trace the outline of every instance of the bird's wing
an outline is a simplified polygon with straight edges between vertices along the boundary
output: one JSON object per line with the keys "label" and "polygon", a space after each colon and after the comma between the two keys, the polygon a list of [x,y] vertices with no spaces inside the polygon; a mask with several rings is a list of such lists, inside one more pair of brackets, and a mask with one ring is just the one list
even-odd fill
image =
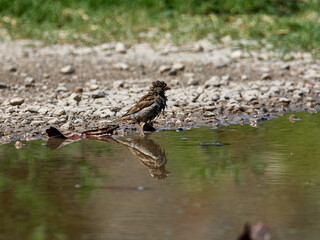
{"label": "bird's wing", "polygon": [[160,96],[158,95],[145,95],[145,96],[141,98],[137,104],[133,107],[125,114],[124,113],[123,117],[136,113],[145,108],[150,106],[157,101]]}

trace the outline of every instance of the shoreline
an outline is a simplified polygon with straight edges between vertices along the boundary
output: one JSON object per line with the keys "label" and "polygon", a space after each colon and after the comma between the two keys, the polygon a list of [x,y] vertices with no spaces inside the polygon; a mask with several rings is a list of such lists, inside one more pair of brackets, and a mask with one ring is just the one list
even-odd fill
{"label": "shoreline", "polygon": [[[212,127],[233,123],[243,124],[248,122],[253,126],[258,126],[260,122],[274,116],[289,112],[308,111],[312,114],[320,109],[320,72],[319,61],[313,59],[309,54],[293,53],[291,61],[284,61],[279,58],[280,53],[263,50],[249,52],[230,46],[213,45],[206,41],[188,46],[183,46],[138,44],[128,47],[120,43],[111,43],[90,47],[76,47],[72,45],[55,45],[42,47],[40,43],[27,44],[33,41],[9,41],[0,43],[0,59],[3,63],[0,69],[0,144],[16,140],[31,139],[36,136],[44,136],[46,129],[52,126],[66,132],[78,132],[103,127],[112,123],[135,103],[147,90],[151,82],[158,79],[166,82],[172,88],[167,93],[167,107],[164,114],[154,121],[156,127],[174,129],[199,125]],[[131,127],[130,123],[124,127]]]}

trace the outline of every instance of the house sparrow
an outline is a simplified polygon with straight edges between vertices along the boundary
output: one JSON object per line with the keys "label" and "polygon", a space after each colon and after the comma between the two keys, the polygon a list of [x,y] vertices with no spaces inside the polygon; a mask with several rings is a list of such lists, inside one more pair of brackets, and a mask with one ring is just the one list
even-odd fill
{"label": "house sparrow", "polygon": [[165,109],[166,105],[166,101],[167,99],[164,92],[170,89],[165,82],[161,81],[156,81],[152,83],[149,89],[149,92],[140,99],[137,104],[130,109],[127,113],[122,116],[119,120],[130,120],[139,124],[142,135],[143,133],[143,125],[140,123],[148,123],[155,118]]}

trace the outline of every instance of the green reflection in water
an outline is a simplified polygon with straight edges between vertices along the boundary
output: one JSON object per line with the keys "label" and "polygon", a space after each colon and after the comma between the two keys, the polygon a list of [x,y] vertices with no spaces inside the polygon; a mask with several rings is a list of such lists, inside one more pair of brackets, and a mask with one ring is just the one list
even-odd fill
{"label": "green reflection in water", "polygon": [[[112,153],[111,149],[109,145],[104,143],[83,141],[71,144],[63,148],[56,152],[50,150],[43,145],[43,141],[26,142],[26,147],[17,151],[12,143],[0,147],[0,200],[1,204],[0,213],[2,217],[0,219],[0,238],[7,239],[24,239],[27,235],[29,239],[66,239],[63,229],[69,224],[64,221],[66,216],[62,214],[67,211],[68,206],[75,204],[80,207],[88,197],[97,177],[102,177],[97,174],[97,168],[89,161],[97,158],[102,155]],[[77,186],[82,187],[77,190]]]}
{"label": "green reflection in water", "polygon": [[[203,206],[206,211],[185,209],[181,211],[192,216],[192,224],[196,226],[197,216],[208,220],[214,227],[208,229],[205,236],[213,239],[220,236],[234,239],[239,232],[239,228],[225,229],[211,212],[219,213],[224,223],[228,222],[232,226],[242,226],[241,214],[246,214],[247,220],[256,219],[256,212],[263,212],[263,217],[272,222],[273,234],[280,239],[315,239],[320,232],[320,227],[314,223],[320,219],[320,197],[318,192],[320,185],[320,163],[319,158],[320,148],[320,114],[312,115],[298,112],[297,116],[303,120],[292,123],[288,120],[289,114],[283,117],[267,121],[257,128],[253,128],[247,125],[233,125],[217,129],[203,128],[180,132],[170,131],[156,132],[144,138],[136,134],[125,138],[119,139],[114,143],[85,140],[69,144],[52,151],[43,145],[44,141],[27,142],[25,147],[18,150],[14,148],[14,143],[0,146],[0,239],[80,239],[84,236],[90,239],[143,239],[142,232],[157,239],[182,239],[181,229],[186,225],[186,233],[190,227],[187,216],[183,218],[173,213],[182,206],[181,202],[191,202],[196,206]],[[177,228],[181,235],[161,236],[163,230],[169,228]],[[143,227],[149,215],[155,223],[148,227]],[[136,189],[140,186],[146,186],[145,194],[137,194]],[[202,145],[200,143],[222,143],[222,146]],[[137,232],[135,238],[127,235],[130,231]],[[120,220],[130,216],[123,226]],[[191,239],[191,235],[185,234],[185,239]],[[152,218],[156,213],[157,219]]]}

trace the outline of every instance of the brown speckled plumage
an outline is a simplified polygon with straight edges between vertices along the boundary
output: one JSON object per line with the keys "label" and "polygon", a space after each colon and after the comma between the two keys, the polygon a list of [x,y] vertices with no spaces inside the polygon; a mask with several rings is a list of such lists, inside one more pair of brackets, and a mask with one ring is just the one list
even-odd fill
{"label": "brown speckled plumage", "polygon": [[140,99],[137,104],[130,109],[127,113],[122,116],[119,120],[130,120],[139,124],[141,123],[145,123],[149,122],[155,118],[165,109],[166,105],[166,101],[167,99],[165,95],[165,91],[170,89],[165,82],[161,81],[156,81],[152,83],[149,89],[149,92]]}

